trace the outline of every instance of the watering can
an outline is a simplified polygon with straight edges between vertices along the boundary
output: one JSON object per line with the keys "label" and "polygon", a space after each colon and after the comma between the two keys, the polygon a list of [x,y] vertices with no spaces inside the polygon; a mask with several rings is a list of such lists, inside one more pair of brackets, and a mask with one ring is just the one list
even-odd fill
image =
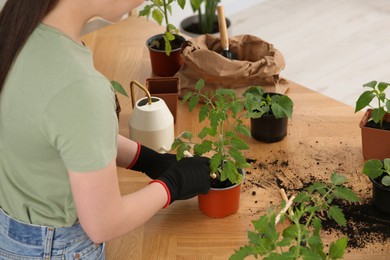
{"label": "watering can", "polygon": [[[169,151],[174,140],[174,119],[172,114],[164,101],[160,98],[151,96],[148,90],[141,84],[136,81],[131,81],[130,86],[133,110],[129,119],[129,135],[130,139],[137,141],[146,146],[160,153],[164,153]],[[140,99],[136,102],[134,102],[134,84],[140,88],[146,93],[146,97]]]}

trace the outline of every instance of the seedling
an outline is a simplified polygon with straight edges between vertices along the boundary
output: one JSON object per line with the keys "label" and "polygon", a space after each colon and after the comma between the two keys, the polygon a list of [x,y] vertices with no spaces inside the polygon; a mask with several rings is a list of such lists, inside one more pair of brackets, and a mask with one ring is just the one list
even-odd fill
{"label": "seedling", "polygon": [[293,102],[287,95],[271,94],[269,93],[265,94],[262,88],[255,87],[251,87],[243,93],[247,101],[246,107],[250,112],[249,116],[252,118],[260,118],[263,114],[267,114],[269,113],[274,115],[277,119],[286,117],[291,118],[293,109]]}
{"label": "seedling", "polygon": [[[174,2],[177,2],[181,9],[184,9],[187,0],[151,0],[149,4],[144,6],[144,8],[139,12],[139,16],[146,16],[148,19],[150,16],[161,26],[164,20],[165,24],[165,31],[163,36],[165,45],[165,53],[169,56],[172,50],[171,41],[175,40],[175,35],[173,35],[178,33],[178,29],[174,25],[169,22],[169,15],[172,15],[172,8],[171,4]],[[152,44],[156,45],[160,45],[157,41]]]}
{"label": "seedling", "polygon": [[385,186],[390,186],[390,158],[385,158],[383,161],[374,159],[368,160],[364,165],[363,169],[363,173],[372,179],[375,179],[383,175],[384,175],[381,180],[381,183]]}
{"label": "seedling", "polygon": [[[356,103],[355,113],[367,107],[372,108],[372,119],[375,123],[379,123],[381,128],[383,129],[383,122],[385,114],[390,112],[390,99],[387,98],[385,92],[388,87],[390,83],[382,82],[372,81],[363,85],[363,86],[371,89],[363,92],[359,97]],[[376,105],[371,105],[372,101],[376,101]]]}
{"label": "seedling", "polygon": [[[346,226],[347,222],[340,207],[331,204],[335,198],[352,202],[357,202],[360,200],[352,190],[344,186],[346,178],[333,172],[330,178],[330,183],[316,183],[308,187],[294,198],[293,204],[285,214],[286,210],[278,213],[281,214],[280,223],[288,222],[288,225],[280,232],[277,231],[277,215],[273,209],[261,216],[257,221],[252,221],[255,231],[248,231],[249,244],[235,251],[229,260],[241,260],[248,256],[252,255],[256,257],[261,256],[266,260],[281,259],[291,260],[300,259],[342,259],[347,245],[348,237],[343,237],[331,243],[328,252],[324,252],[324,246],[321,237],[321,228],[322,230],[321,218],[326,217],[332,219],[342,226]],[[283,202],[281,206],[284,207],[287,202]]]}

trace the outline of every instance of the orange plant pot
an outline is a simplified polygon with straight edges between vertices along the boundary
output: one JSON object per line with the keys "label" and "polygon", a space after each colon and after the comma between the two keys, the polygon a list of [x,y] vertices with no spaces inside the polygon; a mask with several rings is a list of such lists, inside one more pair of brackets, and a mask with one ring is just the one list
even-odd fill
{"label": "orange plant pot", "polygon": [[198,202],[200,210],[206,215],[210,217],[217,218],[223,218],[235,213],[238,211],[240,202],[241,184],[240,183],[233,186],[221,189],[215,188],[211,188],[208,194],[198,194]]}
{"label": "orange plant pot", "polygon": [[[390,131],[388,130],[378,129],[365,126],[367,122],[371,117],[372,109],[368,109],[365,113],[359,125],[361,129],[362,141],[362,147],[363,157],[368,160],[369,159],[375,159],[382,160],[390,157]],[[384,121],[390,122],[390,115],[389,113],[384,116]]]}

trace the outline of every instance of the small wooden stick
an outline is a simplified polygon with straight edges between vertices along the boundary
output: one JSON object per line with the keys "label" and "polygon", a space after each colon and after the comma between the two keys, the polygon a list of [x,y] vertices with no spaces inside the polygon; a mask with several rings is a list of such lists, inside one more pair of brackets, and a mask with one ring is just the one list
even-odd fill
{"label": "small wooden stick", "polygon": [[[280,189],[279,190],[279,191],[284,201],[287,202],[288,200],[288,198],[284,189],[282,188]],[[287,209],[289,210],[289,214],[292,215],[294,215],[294,212],[290,209],[292,208]]]}
{"label": "small wooden stick", "polygon": [[278,224],[279,220],[280,222],[281,215],[285,213],[289,208],[290,210],[291,204],[292,206],[293,201],[295,198],[294,194],[293,196],[291,196],[289,200],[288,199],[285,206],[276,217],[275,220],[275,224]]}

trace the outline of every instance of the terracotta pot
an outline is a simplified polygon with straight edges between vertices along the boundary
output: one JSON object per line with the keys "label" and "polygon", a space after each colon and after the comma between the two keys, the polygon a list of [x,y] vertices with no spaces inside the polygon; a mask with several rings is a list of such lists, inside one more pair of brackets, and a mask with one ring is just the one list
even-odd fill
{"label": "terracotta pot", "polygon": [[[146,44],[149,50],[150,57],[152,69],[153,74],[157,76],[164,77],[169,77],[174,75],[180,68],[183,62],[181,55],[181,46],[177,48],[173,49],[169,56],[165,52],[165,50],[157,50],[150,47],[151,43],[156,40],[162,38],[163,34],[159,34],[152,37],[147,40]],[[175,41],[180,42],[180,43],[185,42],[185,38],[179,35],[175,35]]]}
{"label": "terracotta pot", "polygon": [[[237,212],[239,208],[240,199],[241,187],[242,182],[226,188],[211,188],[208,194],[198,194],[198,202],[200,210],[206,215],[210,217],[217,218],[223,218],[228,216]],[[243,174],[242,170],[239,171]]]}
{"label": "terracotta pot", "polygon": [[[361,129],[362,141],[362,147],[363,157],[368,160],[369,159],[375,159],[382,160],[386,158],[390,157],[390,131],[388,130],[379,129],[368,127],[366,125],[372,114],[372,109],[368,109],[365,113],[359,125]],[[390,122],[390,115],[389,113],[385,115],[384,121]]]}
{"label": "terracotta pot", "polygon": [[158,97],[164,100],[174,118],[175,123],[176,121],[177,109],[178,101],[180,86],[180,81],[178,77],[156,77],[152,78],[146,78],[146,86],[152,96]]}
{"label": "terracotta pot", "polygon": [[382,176],[381,176],[375,179],[370,179],[373,185],[373,192],[372,203],[374,207],[378,209],[378,210],[387,214],[390,214],[390,187],[385,186],[380,183]]}

